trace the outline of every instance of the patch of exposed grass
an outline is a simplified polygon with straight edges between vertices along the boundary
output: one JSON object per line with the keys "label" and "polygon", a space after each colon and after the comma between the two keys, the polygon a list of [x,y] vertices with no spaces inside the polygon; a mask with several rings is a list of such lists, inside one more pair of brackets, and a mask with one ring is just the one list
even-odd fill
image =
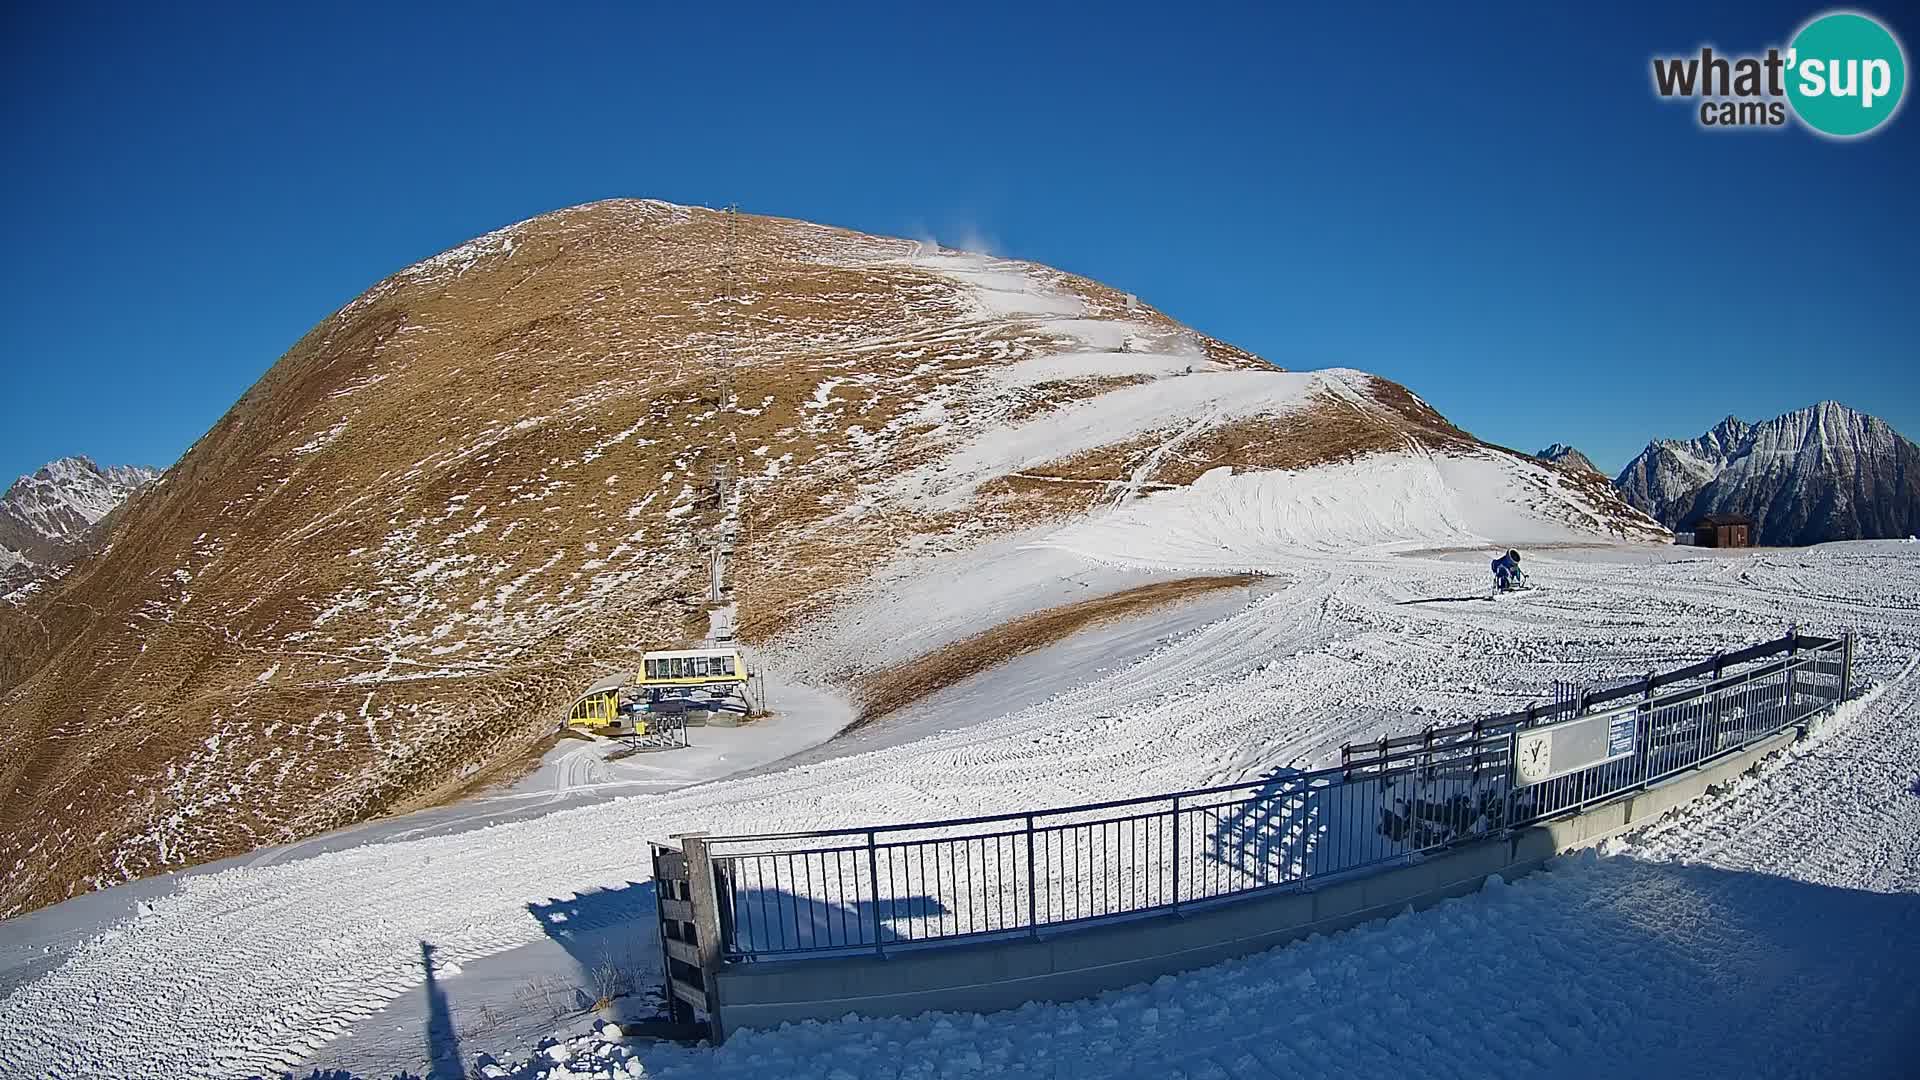
{"label": "patch of exposed grass", "polygon": [[1224,589],[1244,587],[1259,579],[1259,575],[1243,574],[1190,577],[1158,582],[1033,612],[899,665],[858,678],[855,685],[862,704],[861,713],[849,730],[871,723],[907,705],[1021,655],[1049,646],[1096,624],[1136,617],[1166,605]]}

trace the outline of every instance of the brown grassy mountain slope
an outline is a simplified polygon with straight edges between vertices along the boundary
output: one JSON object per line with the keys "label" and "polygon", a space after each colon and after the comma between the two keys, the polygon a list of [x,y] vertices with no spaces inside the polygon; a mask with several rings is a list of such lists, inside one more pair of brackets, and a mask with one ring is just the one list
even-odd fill
{"label": "brown grassy mountain slope", "polygon": [[[1273,369],[1095,283],[1041,267],[934,253],[915,245],[797,222],[617,200],[555,212],[485,236],[386,279],[302,338],[161,480],[121,509],[104,549],[0,617],[0,915],[93,887],[239,852],[439,798],[546,737],[574,692],[598,674],[632,665],[640,650],[697,638],[706,630],[704,538],[730,512],[739,522],[734,576],[744,638],[763,641],[821,609],[912,536],[944,532],[956,543],[1099,505],[1114,490],[1186,482],[1212,466],[1295,467],[1390,447],[1478,445],[1396,385],[1356,374],[1283,410],[1217,409],[1201,423],[1177,417],[1091,435],[1072,452],[988,471],[961,502],[888,512],[886,484],[931,469],[980,432],[1041,421],[1187,373],[1245,379]],[[722,506],[714,467],[739,478]]]}

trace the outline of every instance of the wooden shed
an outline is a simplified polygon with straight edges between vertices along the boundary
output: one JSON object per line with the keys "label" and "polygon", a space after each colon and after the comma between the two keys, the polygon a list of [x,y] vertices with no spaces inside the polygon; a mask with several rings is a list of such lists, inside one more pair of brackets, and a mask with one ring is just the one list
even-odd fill
{"label": "wooden shed", "polygon": [[1736,514],[1710,514],[1699,519],[1694,526],[1695,545],[1705,547],[1748,547],[1753,545],[1753,521],[1747,516]]}

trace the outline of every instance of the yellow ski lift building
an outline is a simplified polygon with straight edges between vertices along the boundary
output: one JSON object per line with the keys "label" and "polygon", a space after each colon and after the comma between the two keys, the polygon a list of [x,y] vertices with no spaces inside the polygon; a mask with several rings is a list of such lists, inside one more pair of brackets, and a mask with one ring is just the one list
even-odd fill
{"label": "yellow ski lift building", "polygon": [[[611,674],[594,683],[569,706],[567,727],[599,736],[648,735],[652,729],[670,730],[676,723],[684,727],[686,713],[706,713],[716,716],[750,717],[753,709],[748,692],[750,674],[737,648],[730,646],[645,652],[640,672]],[[621,694],[629,691],[623,712]]]}
{"label": "yellow ski lift building", "polygon": [[645,734],[646,718],[629,713],[624,717],[619,711],[619,690],[630,681],[627,674],[615,674],[604,677],[594,684],[573,703],[568,712],[567,726],[598,734],[624,734],[628,723],[633,724],[634,734]]}
{"label": "yellow ski lift building", "polygon": [[745,685],[747,678],[746,668],[738,650],[731,646],[699,649],[651,651],[644,653],[639,685],[644,688],[698,686],[733,684]]}

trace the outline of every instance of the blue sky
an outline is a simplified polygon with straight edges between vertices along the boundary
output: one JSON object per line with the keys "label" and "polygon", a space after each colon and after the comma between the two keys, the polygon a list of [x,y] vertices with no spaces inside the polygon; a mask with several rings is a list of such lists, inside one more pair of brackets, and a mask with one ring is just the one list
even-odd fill
{"label": "blue sky", "polygon": [[[1307,12],[1202,6],[709,5],[479,5],[8,6],[0,14],[0,212],[4,217],[0,473],[10,477],[68,452],[112,462],[170,463],[313,324],[388,273],[499,225],[596,197],[645,196],[825,221],[877,233],[968,240],[1098,278],[1287,367],[1355,366],[1401,380],[1475,435],[1527,451],[1563,439],[1615,470],[1650,437],[1695,435],[1729,412],[1754,420],[1834,397],[1920,436],[1918,116],[1910,106],[1877,136],[1842,144],[1790,130],[1711,134],[1650,91],[1650,56],[1780,45],[1818,8],[1738,3],[1621,10],[1514,4]],[[1882,10],[1913,53],[1920,22]]]}

